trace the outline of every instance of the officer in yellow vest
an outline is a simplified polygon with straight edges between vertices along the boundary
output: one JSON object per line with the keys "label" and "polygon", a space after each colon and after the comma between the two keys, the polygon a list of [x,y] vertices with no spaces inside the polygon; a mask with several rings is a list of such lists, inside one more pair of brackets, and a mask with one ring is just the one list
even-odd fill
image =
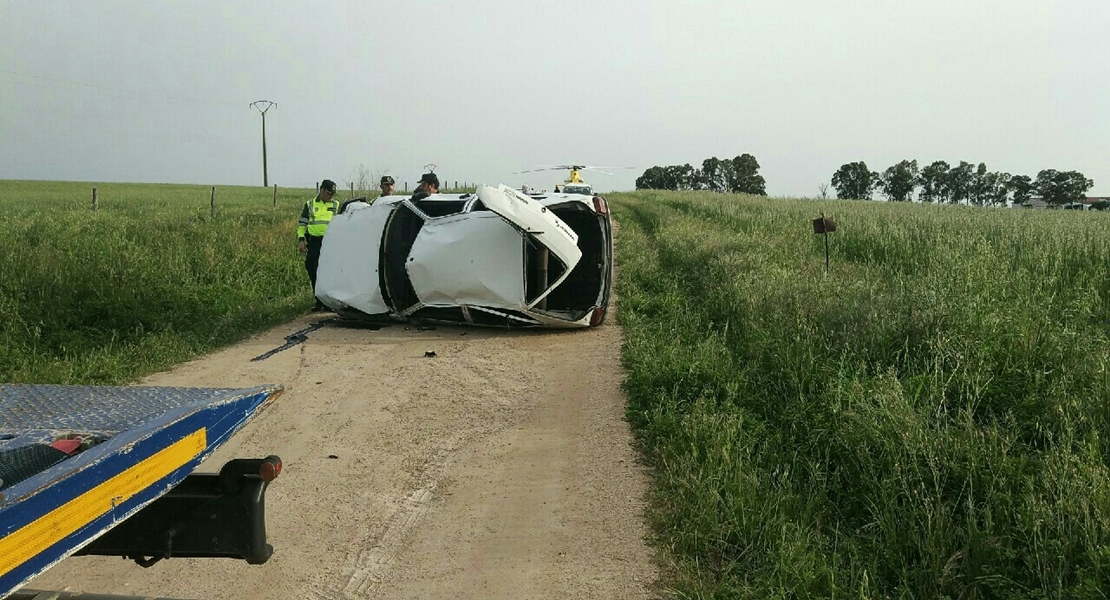
{"label": "officer in yellow vest", "polygon": [[[317,277],[317,271],[323,236],[330,221],[337,212],[340,204],[335,200],[336,190],[336,183],[326,179],[321,183],[318,195],[305,203],[298,221],[297,235],[299,252],[306,255],[305,268],[308,273],[314,294]],[[317,298],[313,308],[314,312],[327,309]]]}

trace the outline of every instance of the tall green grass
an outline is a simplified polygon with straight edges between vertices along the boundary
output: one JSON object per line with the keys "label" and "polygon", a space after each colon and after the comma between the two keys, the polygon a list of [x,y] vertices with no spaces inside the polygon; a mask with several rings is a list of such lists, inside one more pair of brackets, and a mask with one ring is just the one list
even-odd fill
{"label": "tall green grass", "polygon": [[[217,187],[215,217],[210,216],[210,186],[0,181],[0,281],[0,381],[50,383],[126,383],[307,312],[312,300],[302,258],[295,250],[295,229],[301,203],[313,194],[311,190],[280,190],[276,208],[271,188]],[[99,211],[91,211],[91,187],[98,187]]]}
{"label": "tall green grass", "polygon": [[[1047,211],[992,210],[881,203],[784,200],[711,194],[648,192],[609,196],[619,224],[619,297],[631,421],[656,475],[653,519],[670,568],[666,584],[682,598],[1107,598],[1110,585],[1110,215]],[[831,235],[831,274],[824,273],[824,245],[809,223],[823,211],[837,220],[840,229]]]}

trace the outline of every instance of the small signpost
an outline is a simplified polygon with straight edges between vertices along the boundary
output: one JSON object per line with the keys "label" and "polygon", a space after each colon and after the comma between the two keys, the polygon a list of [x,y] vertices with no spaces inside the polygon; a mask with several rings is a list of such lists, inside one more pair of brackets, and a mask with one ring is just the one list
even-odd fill
{"label": "small signpost", "polygon": [[820,234],[824,235],[826,260],[826,275],[829,271],[829,248],[828,233],[836,231],[836,223],[831,217],[827,217],[822,213],[820,218],[812,220],[814,234]]}

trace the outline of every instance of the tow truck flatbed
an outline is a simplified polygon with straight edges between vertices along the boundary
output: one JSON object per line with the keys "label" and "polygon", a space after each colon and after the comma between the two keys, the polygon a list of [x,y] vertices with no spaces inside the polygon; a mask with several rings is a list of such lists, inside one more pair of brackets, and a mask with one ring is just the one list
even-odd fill
{"label": "tow truck flatbed", "polygon": [[[0,598],[5,598],[39,574],[73,553],[121,555],[150,562],[172,556],[214,556],[243,558],[254,564],[265,562],[273,549],[265,542],[263,504],[264,487],[281,471],[278,457],[230,461],[218,475],[191,475],[198,465],[283,391],[280,385],[271,384],[245,389],[36,385],[0,384],[0,480],[0,537]],[[213,547],[196,545],[217,542],[196,517],[204,509],[204,519],[241,528]],[[172,490],[190,478],[189,491],[173,501]],[[134,534],[105,535],[122,524],[133,525]]]}

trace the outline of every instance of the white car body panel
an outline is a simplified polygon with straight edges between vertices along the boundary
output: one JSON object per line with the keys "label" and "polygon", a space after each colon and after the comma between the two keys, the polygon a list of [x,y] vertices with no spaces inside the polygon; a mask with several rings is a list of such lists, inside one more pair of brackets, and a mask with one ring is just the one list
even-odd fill
{"label": "white car body panel", "polygon": [[382,233],[386,222],[393,208],[389,203],[362,204],[354,203],[342,214],[334,216],[325,234],[321,250],[320,265],[317,272],[317,295],[322,302],[333,308],[350,307],[368,314],[379,314],[388,313],[390,309],[383,299],[379,284],[379,251]]}
{"label": "white car body panel", "polygon": [[466,215],[467,219],[447,217],[429,220],[418,234],[410,252],[406,268],[413,287],[423,305],[433,306],[480,305],[518,310],[524,304],[525,292],[522,266],[523,262],[523,240],[519,232],[494,213]]}

